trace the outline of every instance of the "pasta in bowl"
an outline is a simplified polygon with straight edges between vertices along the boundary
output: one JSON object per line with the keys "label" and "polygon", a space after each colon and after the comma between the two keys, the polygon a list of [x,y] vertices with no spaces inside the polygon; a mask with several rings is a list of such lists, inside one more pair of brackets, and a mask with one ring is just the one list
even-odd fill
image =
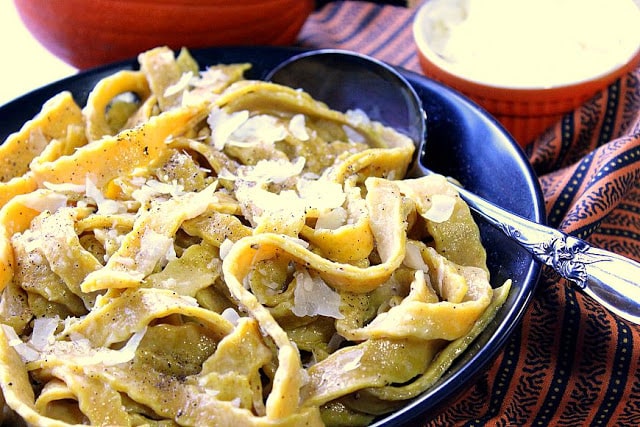
{"label": "pasta in bowl", "polygon": [[3,164],[0,255],[2,298],[0,306],[0,383],[6,405],[31,425],[232,425],[364,425],[403,406],[430,387],[488,324],[509,295],[511,281],[492,289],[479,230],[465,204],[442,175],[403,180],[415,152],[412,140],[356,111],[336,112],[298,90],[243,77],[251,64],[241,63],[211,66],[203,72],[188,52],[157,48],[139,55],[140,71],[120,71],[99,80],[82,109],[66,91],[50,99],[39,113],[0,147]]}

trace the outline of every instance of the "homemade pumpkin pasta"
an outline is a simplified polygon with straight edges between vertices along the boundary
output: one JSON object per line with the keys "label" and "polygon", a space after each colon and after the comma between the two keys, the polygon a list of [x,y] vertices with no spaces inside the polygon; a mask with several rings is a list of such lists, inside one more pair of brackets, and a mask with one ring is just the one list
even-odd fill
{"label": "homemade pumpkin pasta", "polygon": [[370,119],[360,111],[335,112],[302,91],[266,82],[243,79],[249,64],[214,65],[202,70],[185,49],[177,55],[166,47],[141,53],[139,71],[120,71],[98,82],[82,108],[64,91],[46,103],[40,113],[0,145],[0,382],[5,409],[32,426],[100,425],[202,426],[207,425],[263,426],[366,425],[430,388],[488,323],[507,297],[510,281],[492,290],[478,228],[465,204],[443,176],[404,179],[415,150],[411,139]]}

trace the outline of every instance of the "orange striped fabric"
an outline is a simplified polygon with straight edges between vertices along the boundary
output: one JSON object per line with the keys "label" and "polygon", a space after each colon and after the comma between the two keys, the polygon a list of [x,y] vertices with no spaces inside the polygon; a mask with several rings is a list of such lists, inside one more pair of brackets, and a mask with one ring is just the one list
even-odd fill
{"label": "orange striped fabric", "polygon": [[[545,270],[535,297],[522,322],[499,356],[463,395],[436,414],[430,414],[423,421],[424,426],[459,425],[616,425],[640,426],[640,328],[614,316],[569,286],[553,272]],[[618,81],[557,123],[524,149],[538,176],[544,193],[549,224],[586,240],[595,245],[640,261],[640,68]],[[419,71],[411,29],[414,9],[359,1],[329,2],[311,16],[300,35],[299,44],[306,47],[337,47],[361,52],[413,71]]]}

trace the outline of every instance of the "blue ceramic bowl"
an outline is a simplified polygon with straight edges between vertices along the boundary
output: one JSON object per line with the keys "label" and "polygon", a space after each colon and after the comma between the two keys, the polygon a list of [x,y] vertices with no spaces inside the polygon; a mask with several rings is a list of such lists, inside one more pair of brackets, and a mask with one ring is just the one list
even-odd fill
{"label": "blue ceramic bowl", "polygon": [[[413,86],[422,100],[428,119],[428,143],[425,151],[418,160],[433,171],[456,178],[463,186],[490,201],[528,219],[539,222],[544,222],[544,205],[537,179],[519,146],[495,120],[469,100],[444,86],[416,73],[400,70]],[[540,267],[527,252],[477,217],[484,245],[487,249],[488,265],[494,286],[499,286],[508,278],[514,280],[510,296],[495,318],[475,341],[434,386],[399,410],[377,420],[375,426],[390,426],[411,425],[419,419],[427,419],[470,386],[495,358],[519,323],[531,299],[540,274]],[[0,142],[37,113],[45,101],[62,90],[70,90],[79,104],[83,106],[90,91],[99,80],[120,70],[137,68],[137,61],[133,59],[86,71],[38,89],[0,107]],[[285,47],[240,47],[236,48],[212,48],[192,50],[193,57],[202,65],[220,63],[251,62],[253,66],[247,78],[264,78],[272,67],[302,50]]]}

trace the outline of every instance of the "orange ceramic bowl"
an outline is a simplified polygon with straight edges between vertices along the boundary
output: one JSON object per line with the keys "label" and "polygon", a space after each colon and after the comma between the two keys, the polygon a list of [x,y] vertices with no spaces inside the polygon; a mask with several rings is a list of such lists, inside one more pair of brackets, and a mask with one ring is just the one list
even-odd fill
{"label": "orange ceramic bowl", "polygon": [[52,53],[71,65],[83,69],[135,56],[144,50],[163,45],[176,49],[188,47],[259,45],[289,45],[295,41],[300,30],[314,6],[314,0],[76,0],[52,1],[48,0],[14,0],[18,12],[25,25],[35,38]]}
{"label": "orange ceramic bowl", "polygon": [[[414,20],[413,31],[419,62],[424,74],[431,78],[457,90],[477,103],[489,112],[499,121],[521,146],[525,146],[556,122],[566,113],[574,110],[617,79],[632,71],[636,67],[640,65],[640,39],[635,50],[617,65],[603,72],[598,72],[588,77],[582,77],[572,81],[542,85],[534,84],[529,87],[521,84],[504,84],[484,81],[459,70],[432,49],[432,44],[428,38],[426,28],[433,24],[427,16],[431,5],[428,0],[417,12]],[[637,26],[629,29],[629,33],[638,40]],[[505,34],[505,37],[516,37],[511,34]]]}

